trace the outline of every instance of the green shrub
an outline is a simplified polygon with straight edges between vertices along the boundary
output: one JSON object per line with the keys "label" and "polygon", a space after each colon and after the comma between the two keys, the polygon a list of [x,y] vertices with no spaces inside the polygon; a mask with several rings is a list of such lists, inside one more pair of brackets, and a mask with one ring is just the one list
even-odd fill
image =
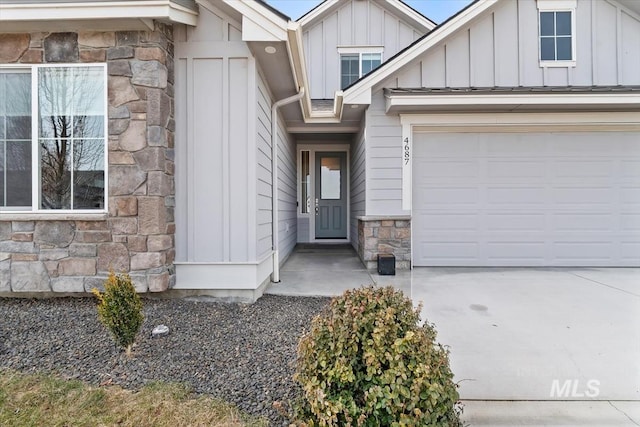
{"label": "green shrub", "polygon": [[333,301],[323,314],[314,319],[311,331],[300,340],[298,351],[297,369],[294,378],[302,387],[304,400],[297,410],[297,417],[306,424],[325,426],[460,426],[457,385],[452,381],[453,375],[449,368],[448,351],[435,342],[436,332],[432,325],[419,326],[419,308],[414,310],[411,301],[393,287],[379,288],[368,287],[347,292]]}
{"label": "green shrub", "polygon": [[131,356],[131,351],[135,338],[141,327],[143,322],[142,301],[137,293],[129,275],[125,273],[116,275],[113,271],[104,282],[105,292],[101,294],[95,287],[92,291],[99,301],[97,308],[99,320],[111,333],[118,346],[126,349],[127,356]]}

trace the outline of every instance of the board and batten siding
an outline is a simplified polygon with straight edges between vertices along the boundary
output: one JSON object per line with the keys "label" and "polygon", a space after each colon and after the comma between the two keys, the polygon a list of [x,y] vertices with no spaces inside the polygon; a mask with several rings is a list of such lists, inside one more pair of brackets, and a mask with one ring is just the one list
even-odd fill
{"label": "board and batten siding", "polygon": [[[262,76],[258,74],[257,89],[257,164],[257,256],[260,260],[272,250],[272,164],[271,133],[272,125],[271,116],[272,98]],[[278,133],[278,163],[279,229],[279,241],[280,263],[284,261],[294,248],[297,238],[297,190],[296,149],[295,142],[287,132],[282,116],[279,114]]]}
{"label": "board and batten siding", "polygon": [[237,25],[217,15],[214,11],[201,6],[199,27],[178,30],[176,40],[176,123],[177,127],[175,148],[176,166],[176,261],[184,263],[249,262],[256,260],[255,143],[254,132],[256,64],[245,42],[237,41]]}
{"label": "board and batten siding", "polygon": [[564,67],[541,67],[538,58],[538,12],[535,0],[510,0],[500,2],[472,22],[421,56],[395,77],[395,86],[408,88],[423,87],[454,87],[579,86],[639,85],[640,79],[640,16],[611,0],[578,0],[576,10],[576,65]]}
{"label": "board and batten siding", "polygon": [[366,215],[366,166],[366,119],[363,118],[360,129],[360,131],[352,143],[350,161],[351,159],[350,172],[351,175],[350,180],[350,201],[351,205],[350,212],[351,217],[350,220],[350,236],[352,245],[357,251],[359,242],[358,237],[358,222],[357,217]]}
{"label": "board and batten siding", "polygon": [[318,22],[311,23],[308,28],[303,28],[303,39],[305,52],[307,71],[309,75],[310,93],[312,99],[330,99],[334,97],[335,91],[340,90],[340,55],[337,47],[362,46],[383,46],[383,61],[390,58],[422,35],[419,29],[414,28],[394,14],[390,12],[374,1],[354,0],[346,3],[341,7]]}

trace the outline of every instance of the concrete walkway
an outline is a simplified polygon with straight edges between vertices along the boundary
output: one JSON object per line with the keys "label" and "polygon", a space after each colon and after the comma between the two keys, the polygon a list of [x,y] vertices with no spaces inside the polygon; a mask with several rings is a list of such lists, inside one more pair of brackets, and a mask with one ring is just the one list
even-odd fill
{"label": "concrete walkway", "polygon": [[472,425],[550,425],[566,426],[592,425],[607,426],[640,425],[640,268],[507,268],[420,268],[400,272],[395,276],[382,276],[366,271],[351,248],[342,247],[334,249],[298,249],[290,257],[281,272],[282,283],[272,285],[268,292],[277,294],[335,296],[347,289],[369,284],[393,285],[401,289],[417,303],[423,302],[423,318],[437,326],[439,342],[449,347],[451,364],[465,406],[464,419]]}

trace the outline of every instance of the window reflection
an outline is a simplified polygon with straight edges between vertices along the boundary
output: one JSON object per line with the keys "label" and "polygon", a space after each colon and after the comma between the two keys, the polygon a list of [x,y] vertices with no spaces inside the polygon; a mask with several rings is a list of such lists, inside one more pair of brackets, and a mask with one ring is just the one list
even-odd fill
{"label": "window reflection", "polygon": [[28,72],[17,70],[0,72],[0,208],[27,208],[31,206],[31,84],[31,77]]}
{"label": "window reflection", "polygon": [[339,200],[341,197],[341,161],[340,157],[321,157],[321,198],[324,200]]}
{"label": "window reflection", "polygon": [[41,186],[40,191],[41,207],[45,209],[102,209],[104,205],[104,146],[105,142],[104,111],[104,79],[102,69],[87,67],[57,67],[41,69],[38,82],[40,166]]}

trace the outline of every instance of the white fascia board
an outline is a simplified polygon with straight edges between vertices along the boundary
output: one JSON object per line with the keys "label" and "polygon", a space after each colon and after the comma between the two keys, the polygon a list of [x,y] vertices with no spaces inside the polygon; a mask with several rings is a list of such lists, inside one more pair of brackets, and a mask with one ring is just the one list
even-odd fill
{"label": "white fascia board", "polygon": [[0,4],[0,15],[5,22],[15,21],[92,20],[130,18],[153,19],[162,19],[194,26],[197,22],[197,12],[166,0],[155,0],[157,1],[137,2],[126,1],[112,2],[87,2],[65,3],[37,3],[15,4]]}
{"label": "white fascia board", "polygon": [[537,94],[499,95],[489,94],[455,95],[386,95],[386,111],[388,112],[396,107],[446,106],[489,106],[512,105],[552,105],[583,106],[592,104],[605,105],[637,104],[640,108],[640,94],[635,93],[625,94],[615,93],[599,94]]}
{"label": "white fascia board", "polygon": [[[371,91],[374,86],[397,72],[404,66],[442,41],[476,17],[499,1],[500,0],[482,0],[470,6],[443,26],[432,35],[428,35],[420,41],[394,58],[391,62],[383,64],[379,69],[374,71],[353,86],[345,90],[344,100],[345,104],[361,104],[363,100],[371,100]],[[367,96],[364,92],[369,92]]]}
{"label": "white fascia board", "polygon": [[328,10],[338,3],[341,0],[326,0],[310,12],[297,21],[301,26],[305,26],[312,22],[322,15]]}
{"label": "white fascia board", "polygon": [[401,124],[410,126],[414,129],[429,128],[450,128],[452,132],[459,131],[464,128],[477,126],[490,128],[501,127],[532,126],[543,128],[556,125],[562,125],[570,127],[599,126],[613,126],[635,130],[640,129],[640,112],[605,112],[553,113],[520,113],[507,112],[503,113],[444,113],[422,114],[400,114]]}
{"label": "white fascia board", "polygon": [[384,0],[384,3],[389,7],[393,9],[398,13],[403,14],[411,19],[415,21],[426,29],[426,31],[430,31],[437,26],[436,24],[404,3],[400,1],[396,0]]}
{"label": "white fascia board", "polygon": [[234,9],[243,16],[242,41],[287,41],[287,29],[288,21],[284,19],[267,8],[253,1],[237,0],[222,0],[225,4]]}

